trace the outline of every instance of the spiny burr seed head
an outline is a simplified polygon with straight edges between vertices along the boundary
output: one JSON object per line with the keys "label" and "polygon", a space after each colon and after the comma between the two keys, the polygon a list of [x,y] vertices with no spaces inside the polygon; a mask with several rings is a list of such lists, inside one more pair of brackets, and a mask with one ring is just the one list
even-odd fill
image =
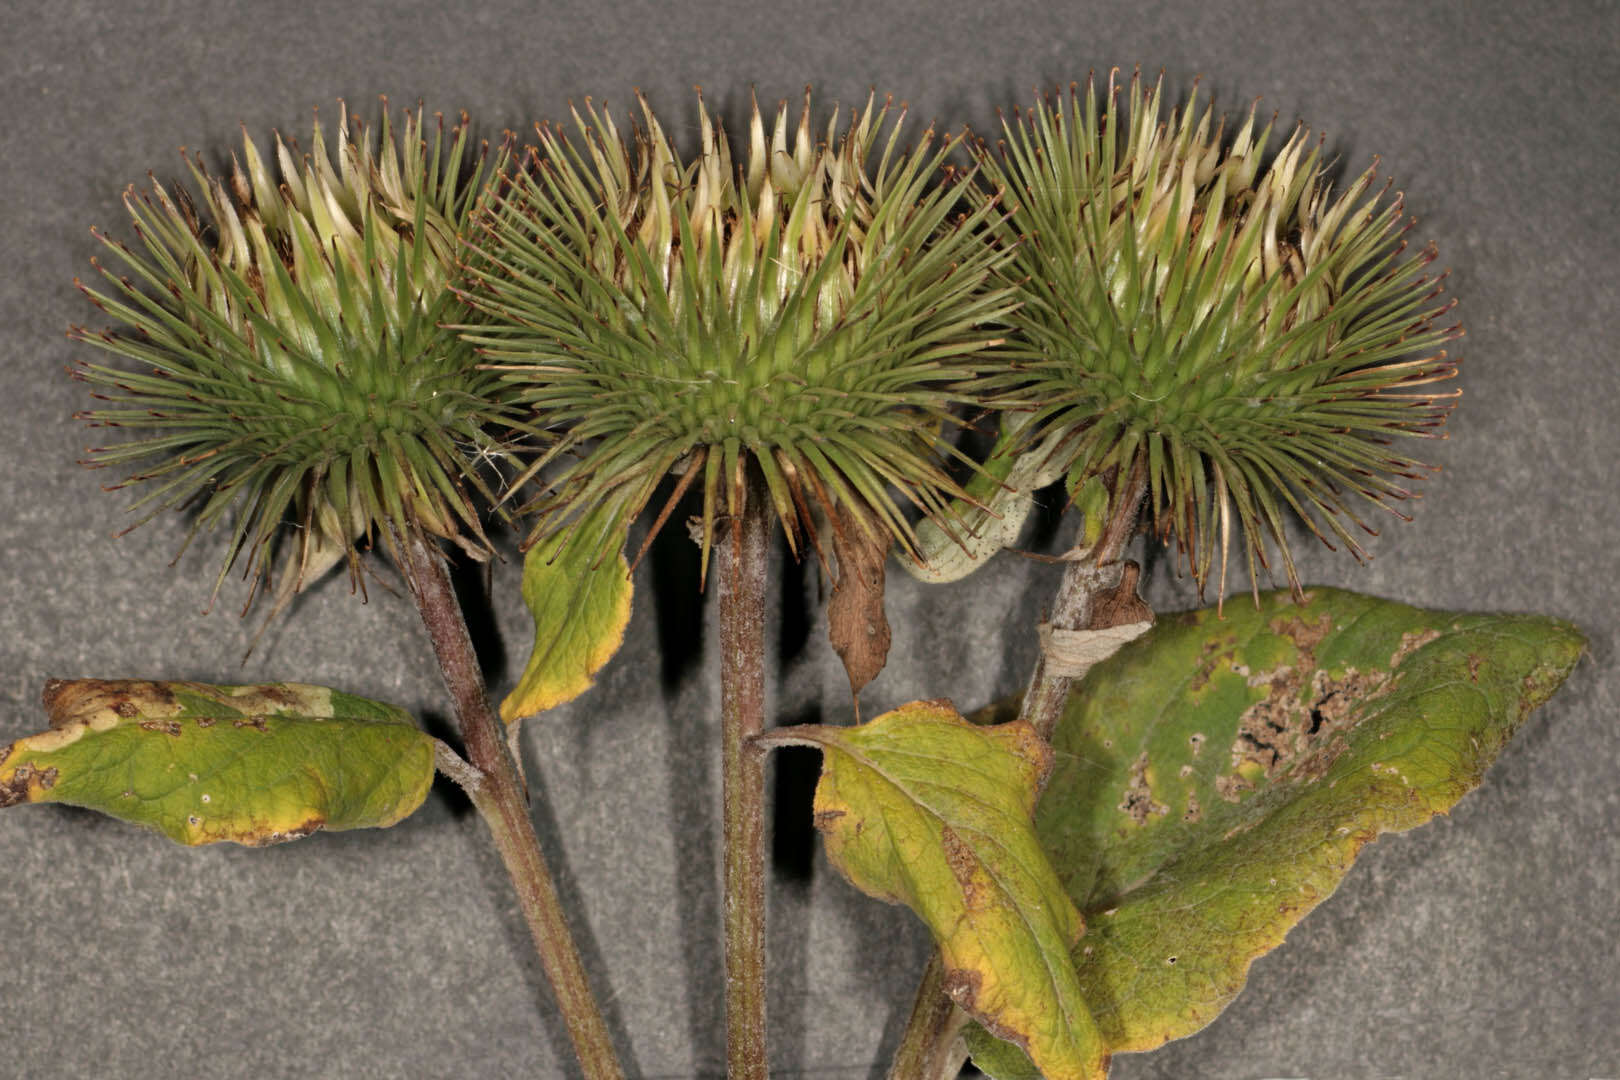
{"label": "spiny burr seed head", "polygon": [[1154,530],[1179,546],[1202,588],[1220,547],[1222,592],[1232,525],[1242,530],[1252,581],[1274,545],[1292,584],[1298,584],[1280,510],[1291,507],[1316,535],[1364,554],[1345,521],[1367,530],[1350,503],[1361,500],[1390,510],[1425,467],[1391,447],[1393,437],[1438,435],[1453,396],[1429,388],[1456,373],[1442,346],[1461,331],[1443,321],[1453,305],[1441,298],[1441,280],[1427,271],[1434,252],[1406,253],[1400,199],[1387,200],[1370,167],[1336,195],[1325,176],[1320,147],[1298,128],[1267,165],[1262,162],[1272,127],[1257,128],[1254,109],[1230,139],[1209,108],[1186,107],[1161,121],[1158,91],[1131,79],[1128,108],[1121,109],[1112,76],[1101,104],[1094,84],[1043,100],[1005,122],[1000,149],[981,148],[982,175],[1009,209],[995,231],[1014,256],[1002,273],[1019,291],[1009,370],[994,382],[1005,403],[1030,410],[1029,438],[1057,445],[1073,489],[1145,482]]}
{"label": "spiny burr seed head", "polygon": [[441,325],[462,319],[466,308],[450,289],[460,231],[492,170],[469,144],[466,120],[446,130],[441,118],[429,136],[420,110],[407,114],[397,143],[385,105],[379,140],[341,112],[334,161],[318,119],[307,154],[276,136],[270,163],[248,136],[228,178],[212,177],[198,161],[187,161],[206,219],[183,189],[169,190],[154,179],[149,190],[125,195],[137,244],[104,238],[123,275],[99,265],[105,285],[83,290],[122,326],[113,332],[74,329],[71,335],[135,362],[139,369],[82,362],[76,372],[105,404],[80,415],[93,426],[143,433],[138,438],[91,450],[88,465],[150,464],[118,485],[146,484],[141,522],[169,507],[194,506],[195,530],[235,517],[220,577],[245,553],[255,585],[270,571],[276,529],[288,517],[301,527],[299,546],[286,563],[293,576],[356,552],[355,543],[378,532],[390,547],[400,530],[417,529],[456,540],[475,554],[489,549],[467,485],[493,501],[481,468],[500,448],[487,428],[517,413],[500,402],[500,379],[479,368],[476,352]]}
{"label": "spiny burr seed head", "polygon": [[934,182],[951,142],[938,147],[930,130],[910,149],[900,143],[901,120],[886,102],[831,115],[818,140],[808,93],[795,125],[784,102],[770,124],[755,104],[738,166],[731,139],[698,101],[699,154],[684,160],[645,99],[631,144],[591,102],[573,113],[575,137],[543,127],[529,168],[494,206],[471,256],[472,298],[493,317],[472,336],[536,411],[536,423],[567,432],[536,468],[578,449],[538,499],[537,535],[553,531],[595,502],[607,501],[620,523],[639,513],[671,469],[683,473],[679,495],[701,475],[706,526],[724,497],[730,505],[747,467],[761,471],[792,543],[813,526],[807,505],[842,503],[867,535],[912,546],[912,531],[893,493],[935,515],[960,491],[941,468],[939,427],[981,371],[980,354],[999,332],[990,327],[1011,306],[1006,289],[985,287],[1003,253],[981,236],[991,206],[954,218],[956,194]]}

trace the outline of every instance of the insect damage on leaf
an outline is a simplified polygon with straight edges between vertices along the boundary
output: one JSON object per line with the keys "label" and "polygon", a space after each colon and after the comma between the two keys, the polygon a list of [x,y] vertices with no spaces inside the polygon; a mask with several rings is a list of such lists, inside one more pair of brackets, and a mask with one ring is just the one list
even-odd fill
{"label": "insect damage on leaf", "polygon": [[1321,587],[1300,604],[1285,592],[1263,595],[1258,609],[1236,604],[1170,618],[1088,674],[1054,734],[1055,767],[1036,819],[1043,846],[1088,926],[1073,955],[1087,1002],[1112,1052],[1143,1051],[1192,1033],[1214,1018],[1243,986],[1249,966],[1338,885],[1363,846],[1384,832],[1410,829],[1447,810],[1473,786],[1526,715],[1566,677],[1583,648],[1580,632],[1556,619],[1433,612]]}

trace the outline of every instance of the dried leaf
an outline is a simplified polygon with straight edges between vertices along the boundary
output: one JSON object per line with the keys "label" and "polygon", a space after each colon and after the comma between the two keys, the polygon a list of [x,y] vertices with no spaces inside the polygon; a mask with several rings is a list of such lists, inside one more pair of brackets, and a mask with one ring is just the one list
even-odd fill
{"label": "dried leaf", "polygon": [[859,528],[854,519],[838,510],[841,519],[834,531],[834,553],[837,565],[837,575],[827,609],[829,642],[845,666],[852,692],[856,696],[884,667],[891,642],[891,631],[884,611],[885,567],[888,544],[872,540]]}

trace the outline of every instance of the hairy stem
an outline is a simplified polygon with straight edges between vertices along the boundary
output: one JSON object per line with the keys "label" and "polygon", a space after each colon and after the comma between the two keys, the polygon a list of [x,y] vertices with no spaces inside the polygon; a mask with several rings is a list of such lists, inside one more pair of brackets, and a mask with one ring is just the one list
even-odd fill
{"label": "hairy stem", "polygon": [[[1119,560],[1132,534],[1146,487],[1140,468],[1111,502],[1111,513],[1094,548],[1067,562],[1048,617],[1048,625],[1055,630],[1078,630],[1092,627],[1098,598],[1119,585],[1124,568]],[[914,1006],[889,1073],[889,1080],[955,1080],[968,1056],[958,1037],[969,1018],[943,993],[945,970],[940,954],[936,951],[923,975]],[[1074,679],[1064,674],[1043,648],[1038,657],[1020,708],[1019,719],[1028,720],[1045,740],[1050,740],[1063,713]]]}
{"label": "hairy stem", "polygon": [[767,1073],[765,920],[766,916],[765,751],[749,740],[764,730],[765,690],[765,593],[770,519],[768,493],[758,479],[751,477],[743,489],[741,515],[732,518],[717,555],[721,658],[725,956],[728,1076],[733,1080],[765,1080]]}
{"label": "hairy stem", "polygon": [[471,768],[477,770],[474,784],[465,776],[458,777],[487,826],[515,888],[545,974],[551,986],[584,1075],[590,1080],[620,1080],[623,1073],[602,1013],[592,993],[553,880],[532,826],[525,790],[501,734],[501,726],[489,702],[481,671],[438,545],[412,529],[401,544],[405,574],[430,637],[451,699]]}

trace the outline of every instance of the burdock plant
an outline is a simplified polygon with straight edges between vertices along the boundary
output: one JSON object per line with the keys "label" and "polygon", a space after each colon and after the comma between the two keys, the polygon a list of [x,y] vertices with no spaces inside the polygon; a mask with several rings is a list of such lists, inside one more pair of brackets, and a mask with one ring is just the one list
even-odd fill
{"label": "burdock plant", "polygon": [[[1046,739],[1052,738],[1075,680],[1100,658],[1095,635],[1125,625],[1145,629],[1152,619],[1119,559],[1139,520],[1171,546],[1202,590],[1219,554],[1218,595],[1224,597],[1232,534],[1239,534],[1257,606],[1261,573],[1277,558],[1297,598],[1302,592],[1288,544],[1289,520],[1298,520],[1324,542],[1366,555],[1351,527],[1376,534],[1363,517],[1369,507],[1394,514],[1426,467],[1402,451],[1400,441],[1439,436],[1454,395],[1432,387],[1457,373],[1443,346],[1462,330],[1443,321],[1456,302],[1444,299],[1432,248],[1409,254],[1401,201],[1376,184],[1376,162],[1336,192],[1320,147],[1301,126],[1267,159],[1272,126],[1257,127],[1254,107],[1234,133],[1193,100],[1162,118],[1158,91],[1136,75],[1124,110],[1112,75],[1101,103],[1093,80],[1014,112],[995,147],[980,145],[977,202],[1007,207],[987,227],[1012,258],[998,271],[1020,300],[1009,320],[1006,371],[990,379],[1010,417],[997,454],[1035,460],[1030,475],[1061,479],[1085,520],[1042,628],[1042,649],[1017,714]],[[938,1070],[962,1019],[937,992],[943,974],[936,958],[923,984],[897,1075]],[[1003,485],[989,502],[1004,512],[1031,494]],[[1098,613],[1099,596],[1118,588],[1124,597]]]}
{"label": "burdock plant", "polygon": [[[938,145],[930,128],[910,147],[902,146],[902,120],[886,104],[833,113],[819,142],[808,95],[796,126],[784,102],[770,127],[754,106],[745,151],[735,155],[725,132],[699,101],[700,155],[686,162],[645,102],[633,145],[624,144],[611,118],[590,106],[575,115],[579,142],[542,128],[537,159],[496,205],[475,251],[473,300],[492,317],[471,336],[558,441],[529,471],[553,466],[533,504],[536,540],[572,528],[568,541],[611,552],[672,472],[678,473],[648,540],[690,488],[700,489],[703,562],[716,542],[721,632],[728,1052],[733,1077],[765,1075],[763,751],[748,741],[764,728],[764,623],[767,543],[772,516],[781,522],[796,553],[807,540],[820,552],[824,517],[839,560],[839,591],[882,594],[851,580],[881,563],[891,543],[916,551],[904,504],[941,517],[961,491],[942,465],[940,431],[980,370],[978,356],[996,337],[988,324],[1008,311],[1007,291],[986,284],[1002,253],[982,236],[992,205],[955,217],[956,191],[935,178],[954,140]],[[844,651],[856,690],[882,663],[867,641]]]}
{"label": "burdock plant", "polygon": [[[470,141],[467,122],[425,130],[421,111],[407,115],[397,142],[385,107],[377,141],[341,114],[334,163],[318,120],[307,154],[276,137],[277,174],[248,137],[228,179],[189,162],[207,217],[185,195],[160,186],[125,197],[139,245],[105,240],[125,274],[101,268],[108,287],[84,291],[123,327],[99,333],[76,327],[72,335],[137,363],[141,371],[83,362],[76,372],[105,404],[82,415],[93,426],[141,436],[90,451],[94,466],[150,463],[115,486],[144,485],[141,522],[169,507],[190,510],[194,532],[231,524],[219,580],[241,559],[252,582],[249,604],[272,570],[283,524],[296,530],[281,564],[278,608],[308,581],[346,557],[358,582],[360,549],[379,543],[403,575],[425,621],[452,697],[470,764],[439,743],[438,764],[464,786],[489,825],[510,873],[578,1051],[594,1075],[617,1075],[618,1067],[535,838],[523,789],[495,720],[438,542],[447,539],[477,559],[493,553],[479,515],[496,502],[491,466],[526,424],[471,346],[446,327],[468,317],[451,285],[465,224],[505,167]],[[265,830],[246,827],[231,838],[263,843]],[[426,781],[405,785],[420,802]]]}
{"label": "burdock plant", "polygon": [[[325,829],[390,826],[421,806],[437,766],[466,789],[506,863],[585,1076],[614,1080],[622,1071],[570,935],[445,568],[445,543],[487,557],[486,514],[532,513],[522,591],[536,622],[535,654],[501,710],[508,725],[582,692],[621,639],[631,601],[624,548],[633,522],[656,505],[642,552],[688,498],[706,576],[713,553],[720,619],[727,1054],[731,1077],[766,1075],[764,774],[770,747],[812,745],[823,754],[813,813],[830,861],[864,892],[915,910],[939,944],[897,1052],[893,1080],[954,1080],[966,1050],[990,1076],[1101,1080],[1113,1054],[1151,1049],[1207,1025],[1242,988],[1248,965],[1335,887],[1366,842],[1450,809],[1581,654],[1580,633],[1546,617],[1441,613],[1301,584],[1289,547],[1291,522],[1359,556],[1371,509],[1396,513],[1425,469],[1402,447],[1442,432],[1452,336],[1432,250],[1407,252],[1402,208],[1367,170],[1342,186],[1302,128],[1272,154],[1253,113],[1229,135],[1207,107],[1161,114],[1157,94],[1133,80],[1122,108],[1112,80],[1020,111],[966,169],[948,166],[961,143],[924,131],[908,146],[902,111],[874,101],[814,124],[812,107],[751,115],[736,145],[699,101],[697,156],[685,159],[645,102],[630,141],[590,101],[519,160],[472,151],[465,124],[428,133],[419,112],[375,143],[344,117],[332,156],[319,125],[308,153],[276,139],[273,168],[249,139],[226,179],[192,166],[201,206],[161,186],[127,199],[138,242],[107,241],[119,266],[86,293],[121,326],[73,334],[122,358],[76,369],[102,402],[84,418],[127,439],[90,452],[90,463],[132,469],[139,521],[170,507],[227,536],[220,580],[235,565],[279,608],[325,569],[380,547],[410,586],[451,692],[467,759],[422,731],[403,710],[321,687],[84,679],[45,685],[49,730],[0,745],[0,806],[52,800],[99,809],[186,842],[278,843]],[[1013,541],[1038,488],[1057,482],[1084,519],[1047,614],[1027,691],[967,719],[948,700],[916,701],[860,723],[858,695],[887,657],[883,567],[891,551],[925,578],[951,580]],[[765,728],[765,574],[777,522],[796,557],[817,557],[833,576],[828,634],[849,675],[857,723]],[[1124,549],[1143,528],[1169,544],[1202,590],[1240,548],[1255,600],[1153,622]],[[968,462],[949,443],[964,413],[1000,429],[989,460]],[[1261,595],[1257,578],[1275,565],[1291,588]]]}
{"label": "burdock plant", "polygon": [[[1351,527],[1376,535],[1363,516],[1370,507],[1406,518],[1396,506],[1427,468],[1400,449],[1402,439],[1438,437],[1454,395],[1431,387],[1457,373],[1443,346],[1462,331],[1442,321],[1456,302],[1444,299],[1432,248],[1407,254],[1401,201],[1376,186],[1376,162],[1336,193],[1307,130],[1300,126],[1267,163],[1270,124],[1257,131],[1254,108],[1230,140],[1210,107],[1188,105],[1161,121],[1157,90],[1130,82],[1128,111],[1121,111],[1112,78],[1100,106],[1095,84],[1038,103],[1008,121],[997,151],[981,150],[982,174],[1010,209],[993,230],[1014,255],[1004,270],[1022,302],[1011,317],[1008,370],[994,381],[1022,413],[1010,453],[1035,446],[1087,516],[1066,582],[1115,561],[1144,505],[1152,532],[1174,547],[1202,590],[1219,551],[1218,595],[1224,597],[1231,540],[1239,532],[1253,590],[1276,552],[1290,587],[1300,590],[1286,530],[1295,519],[1332,547],[1335,539],[1359,558],[1365,554]],[[1031,694],[1026,710],[1059,708],[1061,694]],[[1070,617],[1060,598],[1053,625]]]}

